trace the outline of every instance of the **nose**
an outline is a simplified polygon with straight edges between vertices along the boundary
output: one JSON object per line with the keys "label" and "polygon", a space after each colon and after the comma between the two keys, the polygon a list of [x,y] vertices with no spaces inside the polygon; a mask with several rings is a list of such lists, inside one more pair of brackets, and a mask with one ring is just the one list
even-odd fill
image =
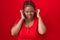
{"label": "nose", "polygon": [[28,14],[31,14],[31,12],[28,12]]}

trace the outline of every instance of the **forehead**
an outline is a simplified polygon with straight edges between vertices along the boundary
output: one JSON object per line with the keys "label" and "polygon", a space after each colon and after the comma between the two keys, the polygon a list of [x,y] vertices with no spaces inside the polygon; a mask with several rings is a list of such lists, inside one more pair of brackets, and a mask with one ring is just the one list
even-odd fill
{"label": "forehead", "polygon": [[31,6],[29,5],[27,6],[26,6],[24,10],[26,11],[33,10],[35,9]]}

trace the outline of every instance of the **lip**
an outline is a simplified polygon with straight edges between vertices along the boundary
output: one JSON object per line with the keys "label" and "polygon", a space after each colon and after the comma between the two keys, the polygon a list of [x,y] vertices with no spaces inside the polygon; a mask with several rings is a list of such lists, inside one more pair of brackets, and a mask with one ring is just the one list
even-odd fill
{"label": "lip", "polygon": [[30,16],[32,15],[27,15],[28,18],[32,17]]}
{"label": "lip", "polygon": [[32,15],[28,15],[26,16],[30,16]]}
{"label": "lip", "polygon": [[29,14],[27,17],[31,17]]}

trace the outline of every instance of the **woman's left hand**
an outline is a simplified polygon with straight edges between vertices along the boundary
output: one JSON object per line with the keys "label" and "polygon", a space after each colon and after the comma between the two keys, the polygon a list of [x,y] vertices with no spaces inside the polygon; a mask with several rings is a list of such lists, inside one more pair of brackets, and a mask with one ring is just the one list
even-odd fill
{"label": "woman's left hand", "polygon": [[38,13],[40,13],[40,9],[37,9],[37,18],[40,18],[40,14]]}

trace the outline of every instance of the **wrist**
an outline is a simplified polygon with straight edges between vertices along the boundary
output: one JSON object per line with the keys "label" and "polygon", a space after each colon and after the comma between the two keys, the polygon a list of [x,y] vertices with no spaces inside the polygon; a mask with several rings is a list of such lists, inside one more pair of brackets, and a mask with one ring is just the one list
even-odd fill
{"label": "wrist", "polygon": [[20,20],[24,20],[22,17]]}
{"label": "wrist", "polygon": [[38,18],[39,19],[41,19],[40,15]]}
{"label": "wrist", "polygon": [[40,17],[41,16],[36,17],[39,19]]}

